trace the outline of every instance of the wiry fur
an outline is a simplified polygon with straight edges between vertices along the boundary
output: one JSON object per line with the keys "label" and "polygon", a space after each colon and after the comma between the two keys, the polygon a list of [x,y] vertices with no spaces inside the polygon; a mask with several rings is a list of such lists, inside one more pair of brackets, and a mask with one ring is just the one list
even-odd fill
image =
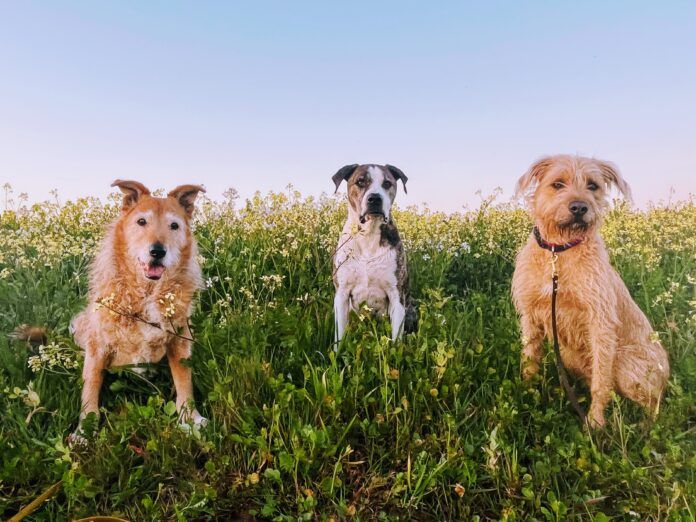
{"label": "wiry fur", "polygon": [[[552,243],[561,244],[577,238],[584,238],[580,244],[559,254],[557,262],[559,285],[557,300],[557,319],[562,362],[568,370],[584,379],[590,387],[592,399],[587,419],[591,426],[601,426],[605,423],[604,411],[613,390],[653,411],[657,411],[669,374],[668,354],[656,339],[649,321],[633,300],[619,275],[611,265],[607,251],[599,233],[603,213],[607,207],[607,192],[612,185],[630,197],[630,189],[613,164],[594,159],[567,155],[559,155],[544,158],[535,163],[518,182],[518,194],[527,192],[527,200],[536,225],[544,239]],[[512,285],[513,298],[520,317],[524,345],[521,364],[524,378],[528,379],[539,371],[544,337],[551,338],[551,253],[539,247],[531,234],[529,239],[518,255]],[[576,200],[588,203],[588,210],[582,223],[572,220],[568,205]]]}
{"label": "wiry fur", "polygon": [[[89,413],[98,411],[98,400],[104,369],[114,366],[160,361],[167,354],[177,394],[176,404],[184,420],[205,421],[192,406],[191,369],[181,361],[191,356],[190,336],[188,322],[195,291],[201,286],[202,276],[197,261],[197,247],[189,226],[195,196],[203,187],[189,185],[176,188],[165,198],[153,198],[146,188],[136,182],[115,182],[125,194],[121,216],[109,227],[91,267],[87,308],[73,319],[71,327],[76,343],[85,350],[81,419]],[[162,243],[168,251],[162,261],[166,268],[158,281],[146,278],[144,266],[148,248],[155,243]],[[136,221],[142,216],[147,216],[147,224],[141,227]],[[172,301],[174,305],[172,317],[166,309]],[[180,226],[176,231],[170,228],[174,220]]]}

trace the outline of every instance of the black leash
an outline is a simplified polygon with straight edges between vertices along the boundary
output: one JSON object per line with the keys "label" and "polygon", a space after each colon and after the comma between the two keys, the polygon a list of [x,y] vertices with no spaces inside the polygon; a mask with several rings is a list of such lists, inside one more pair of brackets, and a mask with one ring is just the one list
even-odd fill
{"label": "black leash", "polygon": [[578,417],[584,422],[586,419],[586,414],[580,405],[574,389],[570,382],[567,372],[562,362],[558,337],[558,333],[556,311],[556,305],[558,289],[558,274],[556,266],[556,262],[558,258],[558,252],[562,252],[579,244],[582,240],[580,239],[561,245],[552,244],[542,239],[540,232],[536,226],[533,232],[539,246],[551,252],[552,282],[551,314],[552,324],[553,345],[555,357],[555,363],[560,382],[570,403]]}

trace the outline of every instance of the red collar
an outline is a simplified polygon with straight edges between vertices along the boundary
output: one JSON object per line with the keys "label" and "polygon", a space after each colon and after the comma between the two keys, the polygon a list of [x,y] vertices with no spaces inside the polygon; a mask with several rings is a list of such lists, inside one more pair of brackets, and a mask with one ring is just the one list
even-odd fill
{"label": "red collar", "polygon": [[542,238],[539,229],[535,225],[533,232],[535,238],[537,242],[540,247],[550,251],[556,253],[562,252],[580,244],[583,240],[583,238],[578,238],[562,244],[557,244],[548,242]]}

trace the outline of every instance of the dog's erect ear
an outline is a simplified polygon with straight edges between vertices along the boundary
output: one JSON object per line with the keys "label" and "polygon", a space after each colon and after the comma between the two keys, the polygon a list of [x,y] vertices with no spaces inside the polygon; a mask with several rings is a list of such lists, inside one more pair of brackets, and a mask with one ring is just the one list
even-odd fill
{"label": "dog's erect ear", "polygon": [[596,160],[604,179],[608,186],[615,186],[621,193],[627,201],[632,202],[632,195],[630,187],[624,179],[615,165],[609,162],[600,160]]}
{"label": "dog's erect ear", "polygon": [[176,187],[167,194],[167,197],[175,199],[184,209],[189,218],[192,216],[194,208],[194,203],[200,191],[201,192],[206,193],[205,188],[199,185],[194,185],[188,184]]}
{"label": "dog's erect ear", "polygon": [[150,195],[150,191],[142,184],[138,182],[130,180],[115,180],[111,185],[111,187],[118,187],[124,194],[122,205],[122,211],[126,212],[136,204],[141,197]]}
{"label": "dog's erect ear", "polygon": [[549,156],[540,159],[533,163],[525,174],[520,177],[516,185],[515,190],[514,197],[518,198],[526,193],[531,186],[541,181],[541,180],[548,170],[553,164],[554,158]]}
{"label": "dog's erect ear", "polygon": [[356,164],[348,165],[341,168],[337,173],[332,176],[332,179],[335,184],[335,191],[336,193],[342,181],[346,180],[347,181],[357,168],[360,165]]}
{"label": "dog's erect ear", "polygon": [[404,192],[407,193],[406,183],[408,180],[407,176],[398,168],[388,164],[385,166],[394,177],[401,180],[403,184],[404,188]]}

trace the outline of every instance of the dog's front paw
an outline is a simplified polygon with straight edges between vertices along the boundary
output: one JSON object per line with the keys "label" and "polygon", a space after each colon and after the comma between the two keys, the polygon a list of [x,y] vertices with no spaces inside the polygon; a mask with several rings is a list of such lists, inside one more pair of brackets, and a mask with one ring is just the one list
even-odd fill
{"label": "dog's front paw", "polygon": [[195,409],[193,410],[186,410],[181,412],[180,419],[180,423],[183,425],[187,425],[192,424],[197,427],[204,427],[208,425],[208,420],[204,417]]}
{"label": "dog's front paw", "polygon": [[605,418],[603,412],[590,409],[586,419],[587,425],[591,430],[595,430],[603,428],[605,425]]}
{"label": "dog's front paw", "polygon": [[71,449],[82,449],[86,447],[88,443],[88,440],[85,436],[84,432],[79,428],[72,433],[67,437],[67,446]]}
{"label": "dog's front paw", "polygon": [[538,374],[540,367],[535,361],[531,360],[526,360],[522,362],[522,378],[524,381],[528,381]]}
{"label": "dog's front paw", "polygon": [[197,411],[194,411],[193,418],[194,425],[204,428],[208,425],[208,419],[199,414]]}

